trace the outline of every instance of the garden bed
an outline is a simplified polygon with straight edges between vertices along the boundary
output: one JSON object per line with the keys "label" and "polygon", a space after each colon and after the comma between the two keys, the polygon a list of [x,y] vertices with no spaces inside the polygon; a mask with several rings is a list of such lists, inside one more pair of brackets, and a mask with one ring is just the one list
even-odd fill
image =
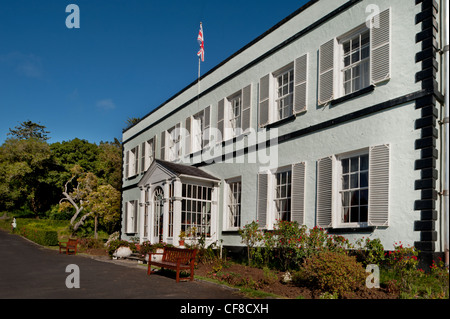
{"label": "garden bed", "polygon": [[[283,277],[287,274],[284,272],[256,268],[234,263],[229,263],[221,267],[214,264],[198,264],[194,275],[216,280],[222,283],[237,287],[253,289],[276,295],[282,298],[297,299],[319,299],[324,296],[324,292],[307,287],[297,286],[292,282],[283,283]],[[398,299],[398,294],[389,293],[386,289],[382,287],[378,289],[369,289],[365,287],[361,288],[345,295],[343,299]]]}

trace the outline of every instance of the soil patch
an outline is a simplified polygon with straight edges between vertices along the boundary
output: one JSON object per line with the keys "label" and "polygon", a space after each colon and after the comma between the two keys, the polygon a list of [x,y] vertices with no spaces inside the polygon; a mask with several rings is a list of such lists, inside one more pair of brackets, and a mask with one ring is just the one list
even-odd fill
{"label": "soil patch", "polygon": [[[284,272],[272,270],[255,268],[232,263],[221,266],[210,264],[198,264],[195,271],[195,275],[211,278],[234,286],[250,288],[273,294],[285,298],[294,299],[298,298],[307,299],[319,299],[324,292],[307,287],[298,286],[291,282],[284,282],[283,278],[289,275]],[[374,289],[370,289],[362,287],[354,291],[343,296],[344,299],[397,299],[398,295],[390,293],[384,288]]]}

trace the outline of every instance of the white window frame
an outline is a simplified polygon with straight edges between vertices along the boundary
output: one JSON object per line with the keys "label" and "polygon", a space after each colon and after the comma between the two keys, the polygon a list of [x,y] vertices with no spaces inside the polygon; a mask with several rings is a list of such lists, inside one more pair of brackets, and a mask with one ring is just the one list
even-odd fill
{"label": "white window frame", "polygon": [[[273,184],[274,194],[274,198],[273,200],[275,204],[275,208],[274,212],[275,216],[275,220],[279,220],[292,221],[292,209],[291,205],[292,197],[292,170],[287,168],[280,170],[273,173],[273,178],[274,186]],[[282,218],[281,214],[282,214],[280,202],[286,201],[289,205],[288,218]],[[280,184],[279,183],[278,177],[284,175],[285,175],[285,182]],[[286,189],[285,194],[281,194],[280,190],[285,187]],[[286,213],[288,211],[282,211]]]}
{"label": "white window frame", "polygon": [[[242,123],[243,109],[242,90],[239,91],[232,95],[226,99],[227,103],[226,107],[228,111],[228,121],[229,125],[225,127],[223,140],[225,140],[239,136],[242,132]],[[235,111],[236,101],[238,101],[239,107],[239,113],[237,116],[234,111]],[[230,127],[230,132],[232,132],[232,136],[229,136],[227,128]]]}
{"label": "white window frame", "polygon": [[[242,181],[241,177],[237,177],[229,179],[225,180],[224,195],[224,219],[223,224],[224,226],[224,230],[238,230],[242,225]],[[231,196],[237,185],[239,185],[239,190],[238,201],[237,203],[233,202],[234,197]],[[238,217],[238,225],[233,225],[232,218],[236,217],[236,213]]]}
{"label": "white window frame", "polygon": [[[294,88],[295,76],[294,65],[295,64],[291,63],[286,66],[272,74],[273,86],[274,92],[273,111],[271,112],[272,118],[271,124],[272,123],[288,118],[294,114]],[[288,92],[287,94],[282,93],[280,96],[279,91],[279,78],[283,79],[286,74],[288,76],[287,83],[283,82],[283,87],[287,86]],[[286,116],[286,114],[280,115],[280,108],[279,104],[281,101],[285,101],[285,99],[290,99],[290,105],[282,107],[283,110],[290,109]]]}
{"label": "white window frame", "polygon": [[[358,27],[338,38],[338,57],[339,61],[337,65],[339,66],[337,83],[338,87],[337,91],[339,97],[351,94],[367,87],[371,85],[371,58],[372,60],[371,51],[371,35],[370,30],[364,23]],[[344,51],[344,45],[350,41],[354,41],[356,37],[359,37],[359,61],[352,63],[352,54],[355,54],[350,46],[349,63],[346,67],[345,62],[346,55]],[[359,66],[360,72],[359,80],[360,87],[356,89],[353,86],[353,75],[350,80],[351,90],[347,93],[345,89],[345,72]],[[362,59],[361,58],[362,53],[361,44],[361,35],[368,32],[368,43],[364,47],[368,52],[368,56]],[[363,80],[363,70],[362,65],[365,64],[367,68],[365,75],[367,81],[364,85]]]}
{"label": "white window frame", "polygon": [[[214,236],[214,225],[213,221],[214,215],[213,205],[214,191],[214,187],[201,185],[196,183],[183,183],[182,186],[181,209],[181,230],[185,231],[187,235],[195,227],[197,232],[194,237],[199,237],[205,234],[205,238],[210,239]],[[207,212],[209,207],[209,213]],[[200,212],[199,208],[200,205]]]}
{"label": "white window frame", "polygon": [[[279,199],[277,196],[277,174],[281,173],[290,172],[291,176],[291,181],[290,185],[291,189],[290,192],[292,196],[292,165],[284,166],[276,169],[270,170],[268,176],[268,190],[270,190],[267,195],[268,206],[267,215],[267,225],[269,230],[272,230],[275,225],[279,219],[279,211],[277,206],[277,202]],[[288,221],[292,221],[292,206],[290,206],[290,220]]]}
{"label": "white window frame", "polygon": [[168,161],[176,161],[180,159],[181,155],[182,146],[181,145],[182,141],[181,134],[181,126],[182,125],[178,124],[166,131],[166,135],[165,133],[166,138],[165,153],[166,151],[165,158]]}
{"label": "white window frame", "polygon": [[139,156],[139,146],[135,146],[134,148],[130,149],[127,153],[127,161],[126,166],[127,174],[127,178],[135,177],[138,173],[140,157]]}
{"label": "white window frame", "polygon": [[125,215],[126,221],[126,226],[125,233],[128,234],[133,234],[137,233],[139,220],[138,217],[139,204],[137,200],[134,200],[126,202],[126,217]]}
{"label": "white window frame", "polygon": [[[333,180],[334,188],[336,191],[336,200],[334,200],[334,206],[333,213],[334,225],[336,225],[336,228],[363,228],[369,226],[369,203],[370,189],[369,184],[370,174],[369,174],[371,165],[370,160],[369,148],[359,150],[355,151],[341,154],[335,156],[334,167],[335,167],[334,172]],[[367,156],[368,165],[367,170],[368,179],[367,180],[367,187],[362,188],[368,190],[367,207],[367,221],[363,222],[345,222],[342,220],[343,208],[343,194],[344,192],[342,188],[343,186],[343,166],[342,164],[343,160],[363,156]],[[357,188],[352,189],[356,190]]]}

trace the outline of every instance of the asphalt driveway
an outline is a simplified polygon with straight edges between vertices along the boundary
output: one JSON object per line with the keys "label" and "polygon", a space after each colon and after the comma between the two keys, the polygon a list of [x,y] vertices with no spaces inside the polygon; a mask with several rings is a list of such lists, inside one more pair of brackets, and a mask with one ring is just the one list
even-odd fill
{"label": "asphalt driveway", "polygon": [[[238,299],[243,297],[234,290],[203,281],[185,282],[176,283],[174,279],[156,274],[147,277],[146,268],[133,263],[115,262],[104,259],[103,260],[81,255],[69,256],[50,249],[44,248],[21,237],[0,230],[0,298],[5,299],[160,299]],[[69,265],[78,265],[80,287],[68,289],[66,285],[66,280],[69,276],[69,282],[75,282],[72,278],[75,272],[65,269]]]}

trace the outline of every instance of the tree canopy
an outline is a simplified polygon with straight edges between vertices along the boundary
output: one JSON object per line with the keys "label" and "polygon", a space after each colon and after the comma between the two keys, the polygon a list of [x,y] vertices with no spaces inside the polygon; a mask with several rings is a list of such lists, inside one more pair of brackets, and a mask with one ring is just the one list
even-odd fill
{"label": "tree canopy", "polygon": [[[89,217],[95,221],[95,233],[98,227],[112,232],[120,226],[120,196],[122,161],[122,145],[116,138],[111,142],[102,142],[98,145],[78,138],[68,141],[49,144],[46,126],[27,121],[10,130],[9,137],[0,147],[0,211],[16,211],[27,212],[37,217],[41,217],[64,218],[71,216],[74,220],[73,225],[79,222],[81,217],[87,215],[78,227]],[[77,208],[66,198],[69,197],[82,208],[82,216],[78,216],[81,212],[77,212]]]}

